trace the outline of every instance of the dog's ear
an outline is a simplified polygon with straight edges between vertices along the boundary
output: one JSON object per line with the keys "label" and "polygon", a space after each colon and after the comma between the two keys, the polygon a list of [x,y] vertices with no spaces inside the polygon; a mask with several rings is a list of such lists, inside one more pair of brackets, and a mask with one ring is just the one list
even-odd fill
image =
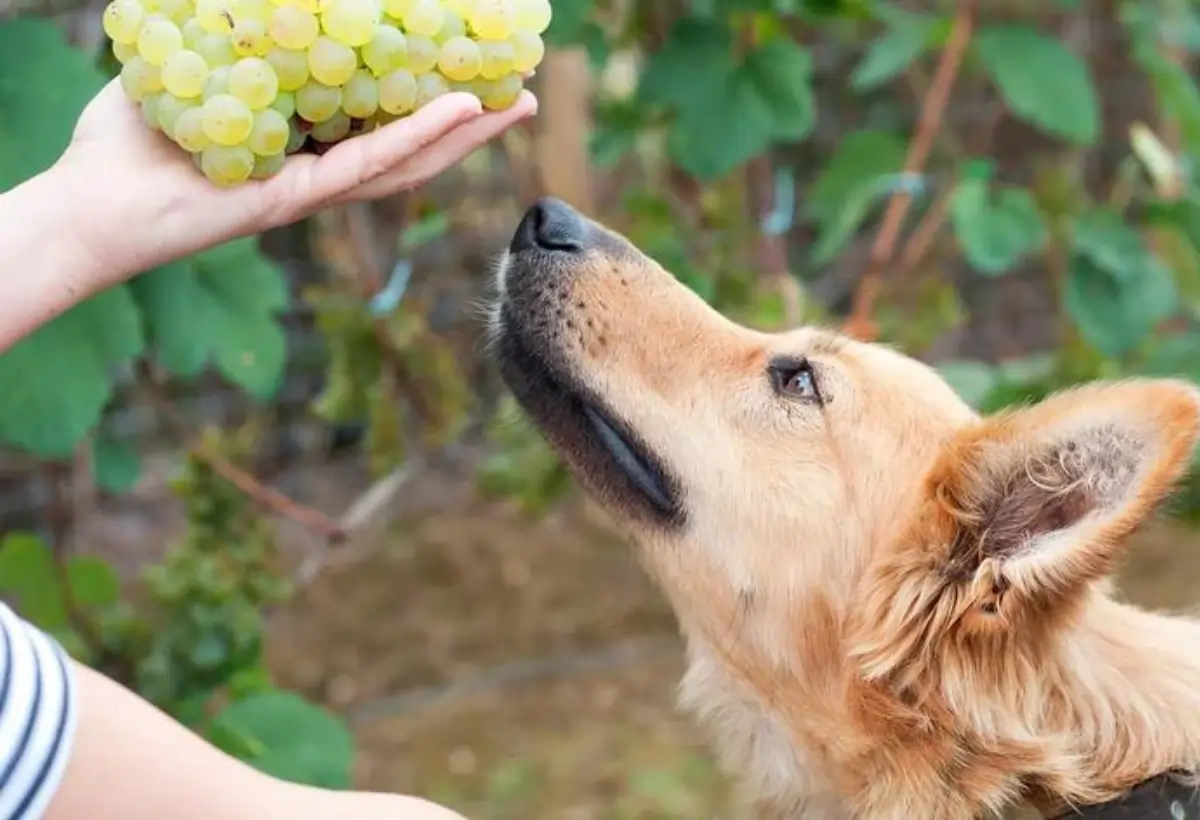
{"label": "dog's ear", "polygon": [[1015,615],[1014,606],[1051,606],[1084,590],[1089,582],[1106,576],[1113,568],[1119,544],[1155,509],[1188,467],[1200,424],[1200,391],[1188,383],[1170,380],[1132,380],[1123,382],[1094,384],[1059,393],[1036,405],[987,418],[954,438],[941,454],[927,481],[931,502],[953,523],[943,570],[948,581],[968,583],[982,612]]}

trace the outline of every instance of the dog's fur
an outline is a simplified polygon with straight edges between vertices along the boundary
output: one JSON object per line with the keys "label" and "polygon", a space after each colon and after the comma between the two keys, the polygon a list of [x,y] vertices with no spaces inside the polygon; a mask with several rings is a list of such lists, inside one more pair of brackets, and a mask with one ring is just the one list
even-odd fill
{"label": "dog's fur", "polygon": [[[648,568],[673,605],[687,643],[689,667],[681,686],[681,702],[705,723],[724,762],[751,788],[762,816],[790,820],[967,820],[1025,801],[1046,811],[1110,800],[1145,778],[1173,768],[1194,771],[1200,766],[1200,622],[1146,612],[1113,599],[1109,579],[1128,535],[1153,512],[1187,468],[1200,425],[1200,391],[1182,380],[1133,380],[1072,388],[1032,406],[980,419],[932,369],[895,351],[808,327],[777,336],[729,322],[620,236],[550,201],[521,225],[553,216],[579,235],[574,250],[521,246],[501,263],[491,329],[500,368],[517,398],[580,480],[627,528]],[[578,411],[586,403],[600,406],[654,467],[674,506],[654,508],[618,468]],[[780,392],[770,364],[778,358],[812,363],[820,402]]]}

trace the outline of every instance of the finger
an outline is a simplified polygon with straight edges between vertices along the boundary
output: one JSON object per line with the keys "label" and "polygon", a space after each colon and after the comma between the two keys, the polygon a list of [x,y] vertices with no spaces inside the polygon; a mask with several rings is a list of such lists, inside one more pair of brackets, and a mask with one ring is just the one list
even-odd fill
{"label": "finger", "polygon": [[461,161],[467,156],[516,124],[535,115],[537,111],[537,99],[529,92],[525,90],[515,103],[507,109],[488,113],[460,126],[451,133],[408,158],[397,167],[367,184],[353,189],[334,200],[332,204],[381,198],[423,184]]}

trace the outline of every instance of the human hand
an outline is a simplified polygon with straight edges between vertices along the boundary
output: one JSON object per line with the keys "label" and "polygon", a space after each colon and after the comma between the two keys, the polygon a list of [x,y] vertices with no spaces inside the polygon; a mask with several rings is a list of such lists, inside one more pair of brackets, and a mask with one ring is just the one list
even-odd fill
{"label": "human hand", "polygon": [[422,185],[510,127],[536,113],[536,99],[527,91],[509,110],[484,113],[476,97],[461,93],[445,94],[404,119],[342,143],[322,155],[293,155],[276,177],[220,189],[202,176],[186,153],[146,125],[137,105],[128,99],[114,79],[92,101],[80,116],[71,144],[53,170],[80,242],[96,261],[82,282],[72,283],[79,291],[94,292],[154,266],[222,242],[296,221],[326,206],[383,197]]}

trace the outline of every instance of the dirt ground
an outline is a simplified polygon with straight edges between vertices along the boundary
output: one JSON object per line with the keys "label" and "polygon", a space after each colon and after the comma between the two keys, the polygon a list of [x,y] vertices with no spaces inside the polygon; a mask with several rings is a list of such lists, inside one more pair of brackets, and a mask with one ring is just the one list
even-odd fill
{"label": "dirt ground", "polygon": [[[362,787],[422,794],[454,807],[473,819],[588,820],[744,818],[729,783],[716,771],[698,733],[673,707],[674,689],[682,668],[677,631],[669,610],[601,512],[577,498],[543,521],[532,521],[502,503],[486,502],[460,490],[454,498],[441,498],[441,512],[415,516],[392,527],[386,546],[357,561],[323,571],[288,610],[276,616],[271,647],[272,663],[281,681],[351,716],[361,746],[357,780]],[[1122,577],[1124,596],[1140,603],[1177,610],[1200,602],[1200,535],[1165,522],[1143,532]]]}

